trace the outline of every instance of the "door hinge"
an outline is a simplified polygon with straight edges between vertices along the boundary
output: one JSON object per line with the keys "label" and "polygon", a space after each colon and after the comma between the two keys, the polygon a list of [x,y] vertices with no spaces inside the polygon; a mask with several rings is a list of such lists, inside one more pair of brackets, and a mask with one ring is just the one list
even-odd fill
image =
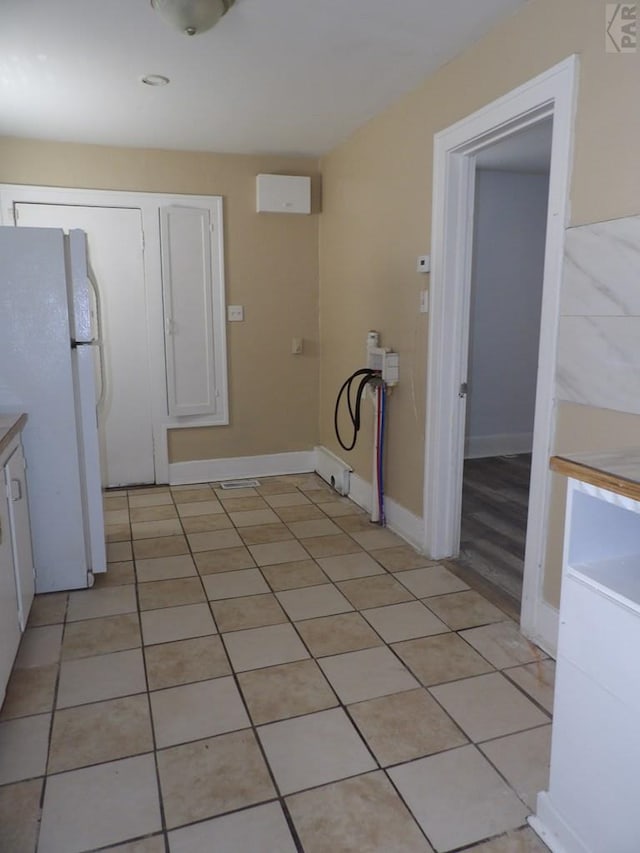
{"label": "door hinge", "polygon": [[461,399],[467,396],[468,392],[468,382],[465,381],[460,384],[458,395]]}

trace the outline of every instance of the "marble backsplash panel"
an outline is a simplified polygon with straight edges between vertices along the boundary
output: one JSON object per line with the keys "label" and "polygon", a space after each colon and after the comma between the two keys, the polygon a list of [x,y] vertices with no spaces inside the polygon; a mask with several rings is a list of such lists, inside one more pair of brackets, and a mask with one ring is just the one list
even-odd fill
{"label": "marble backsplash panel", "polygon": [[558,399],[626,412],[640,414],[640,215],[568,229],[566,236],[556,379],[556,395]]}
{"label": "marble backsplash panel", "polygon": [[560,316],[640,316],[640,216],[614,220],[568,229],[566,234],[563,278]]}

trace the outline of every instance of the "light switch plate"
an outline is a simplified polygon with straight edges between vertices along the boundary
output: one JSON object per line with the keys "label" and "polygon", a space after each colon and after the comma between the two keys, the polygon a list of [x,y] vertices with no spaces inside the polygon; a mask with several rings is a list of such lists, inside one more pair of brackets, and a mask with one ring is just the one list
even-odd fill
{"label": "light switch plate", "polygon": [[242,305],[228,305],[227,308],[227,317],[229,322],[240,322],[244,320],[244,309]]}

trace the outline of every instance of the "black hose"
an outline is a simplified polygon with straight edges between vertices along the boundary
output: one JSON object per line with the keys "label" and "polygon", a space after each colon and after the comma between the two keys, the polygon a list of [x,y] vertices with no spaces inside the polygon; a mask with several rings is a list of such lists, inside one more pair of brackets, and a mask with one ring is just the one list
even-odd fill
{"label": "black hose", "polygon": [[[352,450],[355,445],[360,427],[360,412],[362,396],[367,385],[373,377],[379,377],[381,371],[377,371],[367,368],[361,368],[348,377],[341,387],[336,400],[334,412],[334,424],[336,436],[340,445],[344,450],[348,451]],[[350,418],[353,428],[353,435],[351,443],[348,445],[343,441],[339,430],[338,419],[339,407],[341,398],[346,389],[347,396],[347,405]],[[358,376],[362,377],[358,386],[354,405],[351,399],[351,389],[352,383]]]}

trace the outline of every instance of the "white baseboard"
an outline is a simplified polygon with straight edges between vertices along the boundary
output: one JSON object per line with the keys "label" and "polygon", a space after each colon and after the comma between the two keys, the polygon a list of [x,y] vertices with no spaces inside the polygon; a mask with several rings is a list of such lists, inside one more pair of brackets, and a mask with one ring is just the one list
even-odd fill
{"label": "white baseboard", "polygon": [[169,464],[169,485],[179,485],[233,479],[252,478],[311,472],[315,470],[316,456],[315,450],[241,457],[200,460]]}
{"label": "white baseboard", "polygon": [[566,822],[563,816],[557,811],[549,793],[545,791],[538,793],[537,799],[536,814],[528,818],[529,825],[550,849],[554,853],[592,853],[574,831]]}
{"label": "white baseboard", "polygon": [[316,455],[315,470],[322,478],[342,495],[348,495],[350,488],[350,475],[353,468],[333,453],[323,446],[316,446],[315,451]]}
{"label": "white baseboard", "polygon": [[[533,613],[527,608],[523,608],[520,626],[522,633],[530,640],[555,659],[557,655],[557,647],[559,627],[559,610],[543,600],[538,602]],[[534,621],[529,621],[530,617]]]}
{"label": "white baseboard", "polygon": [[[422,551],[424,536],[424,527],[423,520],[392,499],[385,497],[385,506],[386,526],[418,550]],[[349,497],[368,512],[372,510],[372,485],[355,473],[350,474],[350,488]]]}
{"label": "white baseboard", "polygon": [[[335,472],[352,471],[349,466],[325,448],[319,447],[315,450],[255,456],[200,460],[169,464],[169,485],[183,485],[192,483],[213,482],[221,480],[263,477],[317,471],[319,466],[326,464],[335,466]],[[393,500],[385,497],[385,510],[387,527],[416,548],[421,550],[424,535],[423,520]],[[349,497],[369,513],[372,505],[372,485],[352,472],[348,475]]]}
{"label": "white baseboard", "polygon": [[464,458],[479,458],[526,453],[531,453],[533,444],[533,433],[515,433],[511,434],[499,434],[484,436],[470,436],[465,439]]}
{"label": "white baseboard", "polygon": [[537,628],[535,642],[548,654],[555,659],[557,655],[557,649],[559,626],[559,610],[543,601],[537,606]]}
{"label": "white baseboard", "polygon": [[350,485],[349,498],[370,514],[372,507],[372,488],[370,483],[366,481],[358,475],[352,472],[350,476]]}

